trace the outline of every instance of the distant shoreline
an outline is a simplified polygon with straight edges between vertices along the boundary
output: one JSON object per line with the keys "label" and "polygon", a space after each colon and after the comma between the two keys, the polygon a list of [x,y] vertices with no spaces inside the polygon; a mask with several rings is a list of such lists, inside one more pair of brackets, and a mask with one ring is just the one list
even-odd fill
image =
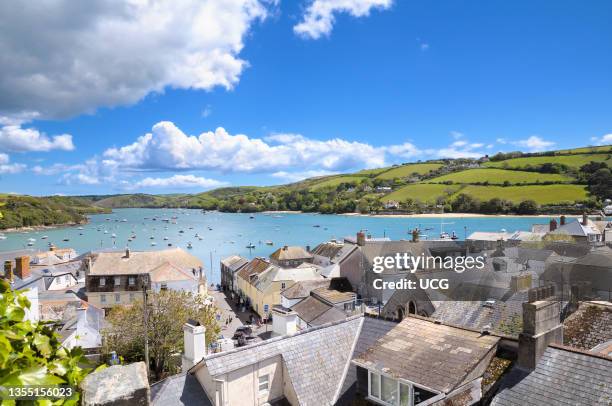
{"label": "distant shoreline", "polygon": [[[517,214],[508,215],[504,214],[489,214],[467,213],[433,213],[411,214],[371,214],[349,213],[343,213],[337,215],[352,216],[357,216],[385,218],[495,218],[543,218],[558,217],[562,214],[560,214],[515,215]],[[565,215],[566,217],[570,218],[577,217],[575,218],[581,217],[578,215]]]}
{"label": "distant shoreline", "polygon": [[52,225],[46,226],[47,225],[31,226],[20,227],[14,228],[0,229],[0,233],[12,233],[25,232],[38,231],[54,229],[77,226],[80,225],[87,224],[87,222],[80,223],[69,223]]}

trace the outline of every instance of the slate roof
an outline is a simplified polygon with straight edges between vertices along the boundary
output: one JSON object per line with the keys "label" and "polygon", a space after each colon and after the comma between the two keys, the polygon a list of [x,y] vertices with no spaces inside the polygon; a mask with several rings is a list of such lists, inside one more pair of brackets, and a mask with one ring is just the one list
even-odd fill
{"label": "slate roof", "polygon": [[195,377],[189,373],[182,373],[180,374],[171,376],[163,380],[151,385],[151,404],[154,406],[213,406],[202,387]]}
{"label": "slate roof", "polygon": [[315,296],[331,304],[337,304],[346,302],[355,301],[357,295],[353,292],[343,292],[336,290],[324,287],[322,288],[313,289],[312,294]]}
{"label": "slate roof", "polygon": [[312,254],[328,258],[333,263],[339,263],[344,259],[353,251],[358,247],[353,244],[347,244],[330,241],[328,242],[322,243],[315,247],[311,252]]}
{"label": "slate roof", "polygon": [[89,274],[94,275],[119,275],[147,273],[161,266],[162,264],[169,263],[175,267],[185,270],[198,269],[202,266],[202,262],[196,257],[179,248],[151,251],[130,251],[129,257],[126,256],[124,251],[98,252],[92,254],[92,262]]}
{"label": "slate roof", "polygon": [[296,268],[283,268],[274,266],[260,274],[255,286],[260,291],[265,292],[274,282],[283,281],[295,281],[293,282],[304,280],[320,280],[324,278],[319,273],[319,268],[311,264],[303,264]]}
{"label": "slate roof", "polygon": [[244,280],[249,281],[251,276],[258,275],[265,271],[270,267],[274,266],[268,261],[260,257],[256,257],[238,271],[237,275]]}
{"label": "slate roof", "polygon": [[572,236],[585,237],[589,235],[596,234],[601,234],[601,231],[589,220],[585,226],[580,220],[576,219],[575,221],[571,222],[559,227],[555,230],[550,233],[553,234],[566,234]]}
{"label": "slate roof", "polygon": [[280,355],[287,369],[288,377],[295,392],[300,405],[311,405],[315,406],[334,404],[339,392],[351,354],[353,348],[364,320],[363,316],[355,316],[339,322],[332,323],[302,331],[290,336],[282,336],[225,352],[208,356],[190,370],[192,371],[205,366],[213,377],[222,374]]}
{"label": "slate roof", "polygon": [[612,305],[595,304],[584,302],[579,305],[578,310],[564,320],[564,344],[570,346],[586,350],[590,350],[599,345],[612,339]]}
{"label": "slate roof", "polygon": [[600,356],[595,356],[555,346],[549,346],[538,362],[535,369],[529,373],[523,371],[516,367],[502,379],[500,392],[493,398],[491,405],[496,406],[533,406],[548,405],[552,406],[607,405],[612,404],[612,359]]}
{"label": "slate roof", "polygon": [[220,261],[224,265],[233,273],[240,269],[241,267],[245,265],[249,262],[246,258],[237,255],[233,255],[224,259]]}
{"label": "slate roof", "polygon": [[488,335],[481,335],[480,333],[434,323],[428,320],[414,317],[407,317],[372,346],[355,358],[352,362],[365,368],[388,374],[394,377],[406,379],[428,389],[442,393],[448,393],[462,384],[464,380],[482,361],[485,357],[495,351],[499,338]]}
{"label": "slate roof", "polygon": [[300,246],[285,246],[278,249],[270,255],[270,258],[276,260],[290,260],[305,259],[309,259],[314,256]]}
{"label": "slate roof", "polygon": [[292,306],[291,310],[297,313],[300,318],[305,322],[309,324],[320,316],[334,307],[328,304],[327,304],[316,298],[310,295],[309,297]]}
{"label": "slate roof", "polygon": [[305,298],[309,296],[311,291],[318,288],[324,288],[329,287],[331,281],[328,279],[321,279],[323,280],[301,281],[294,284],[290,287],[282,291],[281,294],[284,297],[288,299],[296,299]]}

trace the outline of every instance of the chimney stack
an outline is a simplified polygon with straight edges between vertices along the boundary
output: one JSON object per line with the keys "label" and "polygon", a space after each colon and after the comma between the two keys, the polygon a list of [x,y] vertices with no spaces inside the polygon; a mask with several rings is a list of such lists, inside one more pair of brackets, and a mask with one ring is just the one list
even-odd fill
{"label": "chimney stack", "polygon": [[273,318],[272,316],[273,326],[273,335],[278,336],[291,335],[297,332],[297,321],[298,315],[293,310],[278,306],[274,306],[272,310]]}
{"label": "chimney stack", "polygon": [[560,218],[560,225],[563,226],[566,224],[566,217],[565,215],[561,215]]}
{"label": "chimney stack", "polygon": [[549,231],[551,232],[556,230],[558,225],[556,219],[554,219],[554,218],[550,220],[549,225]]}
{"label": "chimney stack", "polygon": [[126,247],[125,252],[125,258],[128,258],[129,260],[130,256],[130,251],[129,247]]}
{"label": "chimney stack", "polygon": [[583,212],[582,220],[582,224],[583,226],[587,226],[588,224],[588,216],[586,212],[584,214]]}
{"label": "chimney stack", "polygon": [[550,343],[563,343],[563,326],[560,321],[560,310],[561,304],[553,298],[554,290],[552,287],[542,287],[540,288],[533,288],[528,291],[529,302],[523,303],[523,330],[519,335],[518,362],[519,367],[530,370],[534,369],[539,359]]}
{"label": "chimney stack", "polygon": [[12,261],[8,260],[4,262],[4,279],[8,281],[10,284],[13,280],[13,272]]}
{"label": "chimney stack", "polygon": [[182,371],[185,372],[199,362],[206,354],[206,348],[205,335],[206,329],[197,321],[190,319],[183,325],[184,337],[184,353],[182,359]]}
{"label": "chimney stack", "polygon": [[359,231],[357,234],[357,245],[360,246],[365,246],[366,240],[366,236],[364,232],[363,231]]}
{"label": "chimney stack", "polygon": [[15,273],[21,280],[25,279],[29,277],[31,273],[29,266],[30,260],[29,256],[21,256],[23,257],[18,257],[14,260],[16,261]]}

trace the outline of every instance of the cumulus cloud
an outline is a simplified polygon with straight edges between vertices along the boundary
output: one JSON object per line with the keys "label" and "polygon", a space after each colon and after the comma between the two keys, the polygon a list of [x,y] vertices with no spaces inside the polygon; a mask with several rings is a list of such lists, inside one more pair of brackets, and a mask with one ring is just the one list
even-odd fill
{"label": "cumulus cloud", "polygon": [[268,12],[265,2],[257,0],[179,0],[170,2],[158,0],[145,1],[137,0],[119,1],[95,0],[77,3],[67,0],[58,0],[49,2],[0,2],[0,56],[0,72],[0,114],[14,115],[29,111],[37,112],[43,118],[59,118],[94,111],[97,107],[127,105],[137,102],[151,92],[162,92],[165,88],[198,89],[208,90],[218,86],[230,89],[236,84],[247,62],[239,57],[246,36],[254,23],[265,18]]}
{"label": "cumulus cloud", "polygon": [[400,145],[393,145],[387,148],[387,151],[391,154],[403,158],[407,159],[416,157],[422,154],[424,152],[419,149],[413,144],[409,142],[406,142]]}
{"label": "cumulus cloud", "polygon": [[147,177],[133,184],[132,188],[136,189],[147,188],[194,188],[209,189],[227,184],[226,183],[213,179],[200,177],[190,174],[185,175],[179,174],[165,178],[159,178]]}
{"label": "cumulus cloud", "polygon": [[21,172],[26,169],[26,165],[22,164],[15,163],[11,164],[9,155],[4,153],[0,153],[0,174],[13,174]]}
{"label": "cumulus cloud", "polygon": [[55,135],[50,137],[34,128],[27,128],[23,126],[28,121],[19,119],[10,119],[5,117],[0,119],[0,150],[14,152],[44,152],[54,150],[59,150],[70,151],[75,149],[74,145],[72,141],[72,136],[68,134]]}
{"label": "cumulus cloud", "polygon": [[514,144],[521,147],[526,148],[531,152],[537,152],[544,151],[554,146],[555,144],[554,142],[545,140],[539,136],[534,135],[524,140],[515,141]]}
{"label": "cumulus cloud", "polygon": [[305,38],[316,39],[330,34],[332,30],[335,20],[336,13],[346,13],[354,17],[365,17],[369,15],[372,9],[386,9],[390,8],[392,4],[392,0],[313,0],[307,8],[301,22],[293,27],[294,31],[297,35]]}
{"label": "cumulus cloud", "polygon": [[612,144],[612,133],[608,134],[606,134],[601,137],[592,137],[591,140],[592,141],[597,145],[608,145]]}
{"label": "cumulus cloud", "polygon": [[265,172],[313,170],[339,171],[365,167],[370,168],[385,165],[385,149],[372,146],[368,144],[340,139],[316,140],[293,134],[276,134],[265,139],[251,138],[243,134],[230,134],[222,127],[195,136],[186,134],[171,122],[164,121],[154,125],[151,132],[140,137],[132,144],[108,149],[103,154],[106,162],[128,170],[213,170],[221,172],[243,172],[258,173]]}

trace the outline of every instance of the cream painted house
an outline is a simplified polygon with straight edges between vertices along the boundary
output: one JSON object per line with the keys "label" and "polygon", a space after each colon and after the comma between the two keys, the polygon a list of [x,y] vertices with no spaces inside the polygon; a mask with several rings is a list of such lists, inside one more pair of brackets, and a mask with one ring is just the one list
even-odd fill
{"label": "cream painted house", "polygon": [[149,290],[158,292],[162,290],[180,290],[195,293],[206,294],[206,283],[201,261],[196,257],[179,248],[165,250],[153,251],[125,251],[101,252],[93,253],[85,260],[86,286],[88,301],[95,306],[102,308],[109,308],[119,305],[131,304],[134,300],[142,298],[143,284]]}

